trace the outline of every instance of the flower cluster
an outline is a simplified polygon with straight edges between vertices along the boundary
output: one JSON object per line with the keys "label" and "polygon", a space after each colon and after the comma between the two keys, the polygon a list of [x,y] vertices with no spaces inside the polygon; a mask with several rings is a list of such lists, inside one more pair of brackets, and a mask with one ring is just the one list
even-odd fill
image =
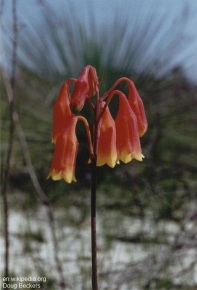
{"label": "flower cluster", "polygon": [[[90,161],[95,160],[97,167],[106,164],[112,168],[121,161],[127,163],[134,159],[142,161],[143,157],[140,142],[140,137],[147,131],[147,121],[144,109],[143,103],[136,89],[134,84],[130,79],[123,77],[117,80],[111,88],[100,97],[99,94],[99,84],[96,71],[94,67],[88,65],[83,70],[78,79],[71,78],[64,82],[58,97],[54,105],[52,139],[55,146],[54,154],[48,178],[50,177],[54,180],[58,180],[63,179],[69,183],[76,181],[75,174],[75,170],[78,147],[78,142],[76,134],[76,123],[81,120],[84,124],[86,129],[90,157]],[[76,114],[81,111],[84,106],[85,102],[88,102],[94,111],[95,119],[94,127],[91,134],[88,122],[84,117]],[[119,97],[119,105],[117,115],[113,118],[109,109],[109,104],[113,96],[116,95]],[[119,83],[125,81],[128,86],[128,97],[122,92],[116,89]],[[74,89],[72,95],[70,95],[69,84],[74,82]],[[93,97],[96,100],[93,102]]]}

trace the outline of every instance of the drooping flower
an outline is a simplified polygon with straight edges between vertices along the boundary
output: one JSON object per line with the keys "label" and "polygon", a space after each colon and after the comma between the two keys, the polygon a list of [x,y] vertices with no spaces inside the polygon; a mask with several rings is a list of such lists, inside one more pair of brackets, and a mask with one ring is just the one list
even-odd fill
{"label": "drooping flower", "polygon": [[117,115],[115,120],[116,130],[116,136],[117,156],[117,160],[124,161],[122,162],[127,163],[129,162],[133,159],[135,159],[142,162],[143,156],[141,151],[141,147],[139,137],[138,129],[137,120],[136,116],[132,110],[125,95],[121,92],[117,91],[112,92],[119,95],[119,106]]}
{"label": "drooping flower", "polygon": [[[144,134],[147,129],[147,121],[144,109],[143,103],[132,81],[124,77],[117,80],[111,88],[100,98],[98,90],[99,88],[98,80],[95,68],[89,65],[85,67],[78,79],[71,78],[64,83],[54,107],[52,140],[55,145],[54,154],[48,178],[50,177],[54,180],[58,180],[63,179],[69,183],[76,181],[75,174],[76,160],[78,148],[78,143],[75,130],[78,119],[84,122],[88,141],[90,161],[97,166],[107,165],[113,168],[120,161],[127,163],[134,159],[142,161],[143,157],[140,142],[140,137]],[[89,124],[87,120],[81,115],[76,116],[75,113],[82,109],[87,100],[94,112],[95,121],[93,127],[94,129],[91,136]],[[109,103],[114,95],[118,95],[119,101],[118,111],[115,120],[113,118],[108,107]],[[121,81],[126,81],[129,87],[129,95],[127,99],[125,94],[115,88]],[[69,94],[69,85],[71,81],[75,83],[72,98]],[[91,101],[93,96],[95,96],[95,100]]]}
{"label": "drooping flower", "polygon": [[[97,160],[97,166],[101,166],[105,164],[113,168],[116,164],[117,159],[116,138],[116,131],[115,122],[111,115],[108,106],[104,111],[100,120],[99,127],[98,143]],[[103,101],[101,104],[101,110],[105,109],[104,108],[106,103]]]}
{"label": "drooping flower", "polygon": [[76,181],[75,174],[76,159],[77,155],[78,147],[78,142],[75,131],[76,125],[78,118],[77,116],[71,118],[68,123],[65,130],[64,130],[61,135],[60,133],[56,139],[56,144],[52,162],[48,177],[47,178],[51,177],[53,180],[57,180],[64,179],[66,182],[71,183],[72,181]]}
{"label": "drooping flower", "polygon": [[133,82],[129,79],[125,77],[121,77],[116,81],[108,91],[106,91],[102,97],[102,100],[104,100],[107,96],[111,94],[116,87],[122,82],[126,81],[126,82],[128,85],[129,89],[129,93],[128,100],[131,107],[136,116],[137,119],[139,136],[142,137],[146,131],[148,127],[148,124],[145,112],[143,103],[135,86]]}
{"label": "drooping flower", "polygon": [[89,98],[94,95],[95,95],[98,90],[99,83],[98,82],[97,74],[95,68],[89,65],[83,69],[83,70],[80,76],[77,80],[75,84],[74,90],[72,96],[70,105],[73,112],[78,112],[82,109],[87,98]]}
{"label": "drooping flower", "polygon": [[142,137],[147,130],[148,125],[146,116],[143,103],[136,88],[134,84],[131,80],[128,80],[129,90],[129,92],[128,101],[132,109],[136,116],[137,120],[139,136]]}
{"label": "drooping flower", "polygon": [[55,143],[57,138],[63,131],[70,120],[74,115],[71,111],[70,106],[69,86],[69,81],[66,81],[62,86],[61,90],[57,99],[54,105],[53,112],[53,119],[52,138],[52,142]]}

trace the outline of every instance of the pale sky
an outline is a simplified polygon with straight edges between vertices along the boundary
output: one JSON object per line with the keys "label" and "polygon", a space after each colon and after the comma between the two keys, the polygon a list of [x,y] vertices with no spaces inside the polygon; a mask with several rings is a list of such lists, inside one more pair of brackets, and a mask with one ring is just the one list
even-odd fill
{"label": "pale sky", "polygon": [[[133,26],[135,22],[138,30],[146,21],[150,15],[156,20],[157,24],[162,15],[165,15],[164,22],[165,20],[166,30],[172,21],[174,15],[179,15],[179,23],[175,22],[171,27],[179,25],[183,25],[184,29],[184,33],[188,39],[182,54],[177,55],[177,59],[174,60],[175,65],[181,63],[185,69],[186,73],[195,81],[197,82],[197,27],[197,0],[112,0],[82,0],[74,0],[70,1],[60,0],[17,0],[17,11],[19,24],[22,29],[26,29],[27,33],[42,24],[42,13],[45,7],[41,5],[49,4],[54,12],[54,15],[58,14],[66,14],[69,1],[73,9],[76,13],[77,17],[89,28],[89,13],[93,17],[98,27],[103,25],[109,28],[116,14],[117,19],[117,23],[121,23],[126,18],[130,21]],[[1,0],[2,8],[2,17],[3,29],[2,40],[4,41],[12,29],[12,0],[3,1]],[[161,29],[160,34],[158,30],[153,44],[149,48],[145,53],[147,58],[151,57],[156,54],[159,48],[157,39],[161,38],[160,42],[161,48],[165,45],[165,39],[162,39],[162,35],[163,31]],[[173,30],[169,32],[173,34]],[[112,33],[114,28],[112,27]]]}

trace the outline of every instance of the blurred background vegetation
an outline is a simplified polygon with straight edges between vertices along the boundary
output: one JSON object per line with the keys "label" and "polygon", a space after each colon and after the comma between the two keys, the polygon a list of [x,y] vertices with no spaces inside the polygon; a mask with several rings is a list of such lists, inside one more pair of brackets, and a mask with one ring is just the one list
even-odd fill
{"label": "blurred background vegetation", "polygon": [[[90,64],[96,68],[99,78],[103,78],[101,93],[110,87],[119,77],[126,76],[133,80],[144,102],[149,124],[149,130],[141,140],[143,151],[145,158],[141,164],[133,161],[129,164],[120,164],[113,170],[105,166],[98,169],[98,216],[105,216],[104,223],[106,230],[104,234],[107,242],[117,240],[123,243],[148,243],[166,243],[166,236],[159,237],[156,232],[154,240],[141,234],[132,237],[128,234],[131,223],[125,233],[117,232],[117,220],[121,221],[125,217],[138,218],[143,221],[149,218],[157,224],[162,221],[174,222],[179,225],[180,234],[185,233],[185,221],[188,211],[193,213],[186,222],[195,221],[196,211],[190,210],[196,201],[196,158],[197,136],[196,118],[197,76],[194,69],[193,79],[189,77],[195,58],[195,40],[188,36],[188,27],[191,28],[190,17],[193,12],[188,1],[184,5],[175,0],[177,8],[171,10],[163,1],[147,1],[145,5],[140,1],[111,1],[101,2],[101,7],[93,1],[73,1],[59,2],[54,6],[51,1],[33,1],[39,14],[33,18],[28,7],[26,19],[21,9],[23,1],[18,1],[17,14],[18,39],[13,33],[11,24],[6,27],[6,1],[1,1],[3,54],[5,58],[0,70],[4,71],[6,66],[8,82],[13,65],[13,44],[16,39],[17,43],[15,102],[20,124],[26,140],[26,147],[39,183],[46,194],[55,212],[63,208],[66,209],[64,226],[70,225],[83,232],[81,225],[90,217],[89,207],[90,169],[87,163],[87,152],[84,133],[79,127],[78,135],[81,143],[77,169],[77,183],[68,185],[61,181],[56,183],[46,179],[50,165],[54,147],[51,143],[52,111],[54,102],[64,80],[70,77],[77,77],[85,65]],[[23,146],[15,129],[9,181],[9,197],[10,211],[19,210],[35,210],[39,204],[31,178]],[[125,279],[122,285],[109,286],[100,289],[194,289],[197,278],[192,286],[186,281],[177,288],[172,279],[158,275],[152,276],[145,282],[139,282],[135,288],[129,279]],[[9,139],[9,105],[4,77],[1,82],[1,168],[4,172],[6,164],[6,155]],[[192,236],[188,247],[193,249],[196,237]],[[89,289],[83,280],[83,286],[69,289]],[[28,234],[22,240],[39,238]],[[100,280],[109,278],[109,268]],[[87,117],[90,113],[87,107],[82,110]],[[11,5],[8,19],[12,20]],[[182,240],[180,247],[184,247],[185,240]],[[193,271],[196,266],[195,262],[190,270]],[[88,274],[81,270],[82,277]],[[112,220],[109,226],[108,215]],[[126,87],[122,86],[121,89],[126,92]],[[112,102],[112,107],[117,105]]]}

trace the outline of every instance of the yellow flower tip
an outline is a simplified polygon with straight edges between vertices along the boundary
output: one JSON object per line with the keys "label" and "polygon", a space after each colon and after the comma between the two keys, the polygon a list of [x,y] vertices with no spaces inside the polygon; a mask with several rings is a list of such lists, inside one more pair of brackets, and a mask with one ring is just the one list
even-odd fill
{"label": "yellow flower tip", "polygon": [[143,154],[141,153],[126,153],[122,152],[122,155],[121,153],[116,163],[120,164],[118,163],[121,163],[118,161],[121,161],[126,164],[127,163],[133,160],[134,159],[136,159],[138,161],[143,161],[143,158],[145,158]]}
{"label": "yellow flower tip", "polygon": [[51,173],[51,177],[54,181],[61,180],[63,178],[62,175],[62,171],[59,171],[59,172],[54,169],[53,169]]}
{"label": "yellow flower tip", "polygon": [[138,161],[143,161],[143,157],[144,159],[145,157],[142,153],[138,153],[134,155],[134,158]]}
{"label": "yellow flower tip", "polygon": [[118,159],[124,163],[127,163],[131,161],[133,156],[132,155],[131,153],[123,153],[122,151],[122,153],[119,157]]}
{"label": "yellow flower tip", "polygon": [[116,162],[112,162],[114,163],[108,163],[107,165],[112,168],[114,168],[116,164]]}
{"label": "yellow flower tip", "polygon": [[62,177],[65,181],[66,182],[70,184],[72,181],[76,182],[77,181],[75,177],[73,172],[71,171],[67,172],[69,171],[65,171],[64,173],[63,171],[63,177]]}
{"label": "yellow flower tip", "polygon": [[117,154],[115,154],[112,156],[111,157],[108,161],[107,163],[109,167],[114,168],[116,164],[117,156]]}
{"label": "yellow flower tip", "polygon": [[72,180],[68,180],[67,178],[64,178],[64,181],[69,184],[73,181]]}
{"label": "yellow flower tip", "polygon": [[111,152],[111,154],[107,156],[102,154],[103,155],[99,154],[101,155],[98,154],[97,160],[97,164],[95,165],[99,166],[97,167],[102,166],[106,164],[110,167],[113,168],[115,167],[117,159],[117,154],[116,152],[112,154]]}
{"label": "yellow flower tip", "polygon": [[131,155],[126,156],[122,161],[125,163],[128,163],[133,159]]}
{"label": "yellow flower tip", "polygon": [[52,169],[52,171],[51,169],[46,179],[52,178],[53,181],[57,181],[63,179],[63,175],[62,171],[57,171],[56,169]]}
{"label": "yellow flower tip", "polygon": [[51,171],[50,171],[47,177],[48,180],[51,177],[53,181],[57,181],[63,179],[64,179],[65,182],[70,184],[72,181],[77,182],[77,181],[73,173],[71,172],[57,171],[54,169]]}

